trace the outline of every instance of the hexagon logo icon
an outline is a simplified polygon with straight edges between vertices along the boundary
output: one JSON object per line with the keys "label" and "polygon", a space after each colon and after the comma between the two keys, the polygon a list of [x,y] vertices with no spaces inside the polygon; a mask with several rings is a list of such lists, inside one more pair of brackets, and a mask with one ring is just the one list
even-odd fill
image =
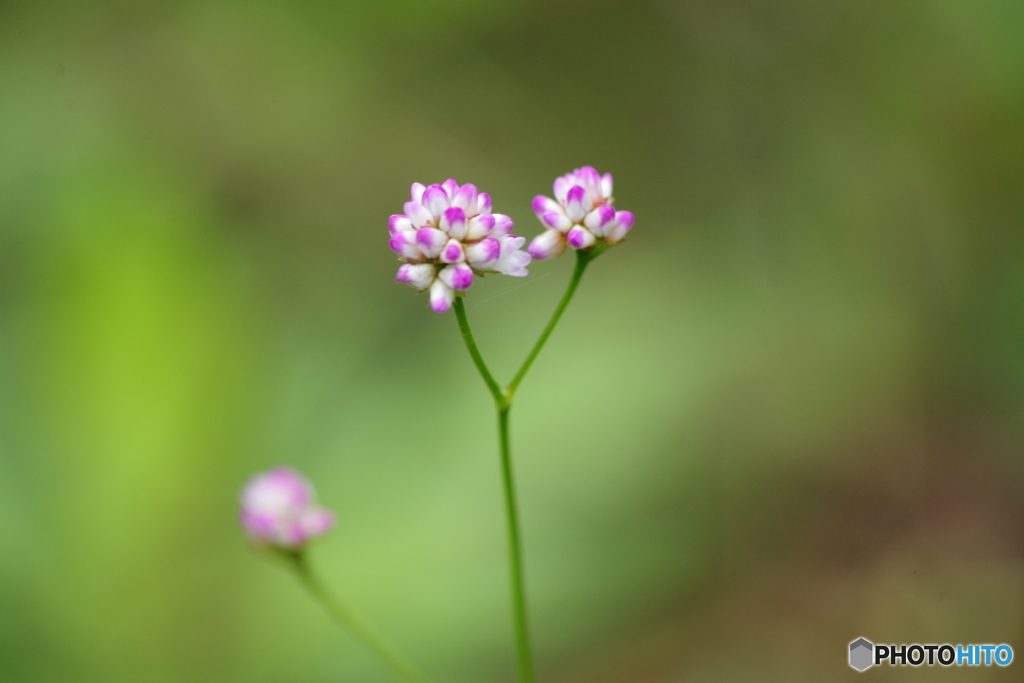
{"label": "hexagon logo icon", "polygon": [[858,671],[862,672],[873,665],[873,644],[869,641],[863,638],[859,638],[849,644],[849,665]]}

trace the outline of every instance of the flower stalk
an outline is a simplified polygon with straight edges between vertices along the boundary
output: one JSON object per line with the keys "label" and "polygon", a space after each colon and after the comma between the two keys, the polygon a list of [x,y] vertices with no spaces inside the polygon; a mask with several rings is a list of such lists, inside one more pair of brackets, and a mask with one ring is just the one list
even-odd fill
{"label": "flower stalk", "polygon": [[502,389],[489,370],[475,341],[466,312],[462,296],[454,300],[454,307],[460,331],[469,353],[484,382],[494,399],[498,420],[499,443],[507,526],[509,571],[510,575],[513,621],[516,644],[519,683],[534,683],[535,679],[527,606],[522,551],[522,544],[511,452],[509,418],[515,392],[549,338],[572,299],[588,264],[605,250],[605,245],[597,245],[592,250],[576,250],[577,261],[566,290],[549,321],[521,367],[507,387]]}
{"label": "flower stalk", "polygon": [[301,550],[282,552],[282,555],[303,586],[310,594],[327,612],[334,621],[351,633],[353,637],[374,653],[380,660],[390,668],[397,678],[405,683],[429,683],[428,679],[416,669],[389,643],[377,634],[325,585],[310,565],[306,553]]}
{"label": "flower stalk", "polygon": [[588,251],[580,250],[575,252],[577,258],[573,273],[567,288],[554,313],[521,367],[508,386],[506,392],[510,400],[550,336],[571,300],[582,277],[589,263],[608,247],[604,245],[600,245]]}

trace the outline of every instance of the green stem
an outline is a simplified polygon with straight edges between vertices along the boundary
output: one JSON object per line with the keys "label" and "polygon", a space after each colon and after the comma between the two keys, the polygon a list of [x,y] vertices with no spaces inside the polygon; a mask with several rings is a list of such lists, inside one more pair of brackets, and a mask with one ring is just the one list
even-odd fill
{"label": "green stem", "polygon": [[372,651],[391,668],[399,679],[408,683],[428,683],[428,679],[414,668],[407,660],[352,612],[344,603],[327,588],[312,569],[303,551],[285,554],[301,582],[308,591],[325,609],[336,622],[350,631],[352,635]]}
{"label": "green stem", "polygon": [[461,333],[474,363],[494,397],[498,414],[499,440],[506,512],[509,568],[510,572],[514,630],[520,683],[533,683],[534,677],[527,615],[522,562],[521,542],[510,449],[509,424],[510,399],[493,378],[476,345],[461,297],[455,300],[455,309]]}
{"label": "green stem", "polygon": [[463,298],[460,296],[455,298],[454,307],[460,330],[470,355],[500,410],[504,406],[508,405],[505,395],[498,384],[494,379],[486,365],[474,339],[466,313]]}
{"label": "green stem", "polygon": [[471,357],[494,400],[498,414],[499,440],[507,523],[508,551],[514,626],[520,683],[531,683],[535,681],[526,604],[521,541],[510,446],[509,417],[513,395],[553,331],[571,300],[588,264],[608,247],[597,247],[589,251],[576,250],[577,261],[567,289],[549,321],[521,367],[507,388],[503,391],[491,374],[475,342],[461,296],[455,299],[454,306],[461,334]]}
{"label": "green stem", "polygon": [[511,405],[498,409],[499,437],[506,510],[508,545],[508,556],[511,584],[511,590],[519,676],[520,683],[533,683],[534,677],[527,613],[520,534],[514,480],[512,467],[509,431],[509,414]]}
{"label": "green stem", "polygon": [[550,320],[522,365],[504,393],[510,400],[556,326],[572,298],[588,264],[601,252],[593,251],[575,250],[577,259],[573,273],[567,288],[560,302],[554,312]]}

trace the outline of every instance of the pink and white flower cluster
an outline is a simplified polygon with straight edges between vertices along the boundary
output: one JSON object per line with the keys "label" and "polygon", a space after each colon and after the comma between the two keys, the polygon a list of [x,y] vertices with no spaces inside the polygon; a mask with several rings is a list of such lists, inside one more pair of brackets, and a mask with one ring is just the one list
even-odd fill
{"label": "pink and white flower cluster", "polygon": [[442,314],[450,309],[457,293],[462,293],[472,285],[475,275],[493,272],[519,277],[527,276],[531,256],[521,249],[526,239],[509,234],[514,224],[507,215],[492,213],[492,199],[471,184],[460,185],[452,178],[441,184],[424,185],[414,182],[411,188],[411,201],[404,203],[404,214],[391,216],[389,222],[390,246],[405,262],[398,270],[396,281],[408,284],[420,291],[430,290],[431,308]]}
{"label": "pink and white flower cluster", "polygon": [[328,509],[314,505],[314,491],[309,481],[296,472],[286,467],[280,467],[257,475],[246,484],[241,493],[240,521],[251,538],[258,543],[286,550],[297,550],[312,538],[324,534],[333,526],[334,516]]}
{"label": "pink and white flower cluster", "polygon": [[533,210],[548,230],[532,240],[528,252],[535,260],[560,256],[565,250],[567,244],[575,249],[589,249],[600,241],[612,245],[622,241],[633,225],[634,215],[628,211],[616,211],[613,207],[612,186],[613,182],[611,174],[600,175],[593,167],[585,166],[555,180],[553,188],[555,199],[537,195],[533,202]]}

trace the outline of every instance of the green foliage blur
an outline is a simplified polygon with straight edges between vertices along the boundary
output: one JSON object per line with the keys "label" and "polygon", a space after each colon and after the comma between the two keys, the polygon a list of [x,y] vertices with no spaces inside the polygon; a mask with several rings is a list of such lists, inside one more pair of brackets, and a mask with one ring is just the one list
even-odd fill
{"label": "green foliage blur", "polygon": [[[236,522],[238,489],[252,473],[285,463],[309,475],[339,524],[311,553],[325,579],[439,683],[511,682],[513,662],[500,482],[492,405],[458,337],[454,316],[431,313],[425,297],[391,281],[398,263],[387,247],[387,216],[400,212],[411,182],[475,182],[528,238],[541,231],[529,205],[557,176],[586,163],[615,175],[617,204],[638,216],[630,238],[592,264],[574,303],[518,394],[512,425],[540,679],[549,683],[803,681],[859,680],[845,662],[848,641],[1009,643],[1024,653],[1024,8],[1020,0],[661,0],[285,2],[281,0],[0,0],[0,683],[384,683],[391,675],[330,622],[287,573],[249,548]],[[487,277],[466,299],[479,343],[499,379],[507,381],[552,311],[573,266],[571,257],[533,264],[529,279]],[[1019,681],[1019,661],[1009,668],[934,672],[949,680]],[[902,680],[903,670],[875,670],[874,681]]]}

